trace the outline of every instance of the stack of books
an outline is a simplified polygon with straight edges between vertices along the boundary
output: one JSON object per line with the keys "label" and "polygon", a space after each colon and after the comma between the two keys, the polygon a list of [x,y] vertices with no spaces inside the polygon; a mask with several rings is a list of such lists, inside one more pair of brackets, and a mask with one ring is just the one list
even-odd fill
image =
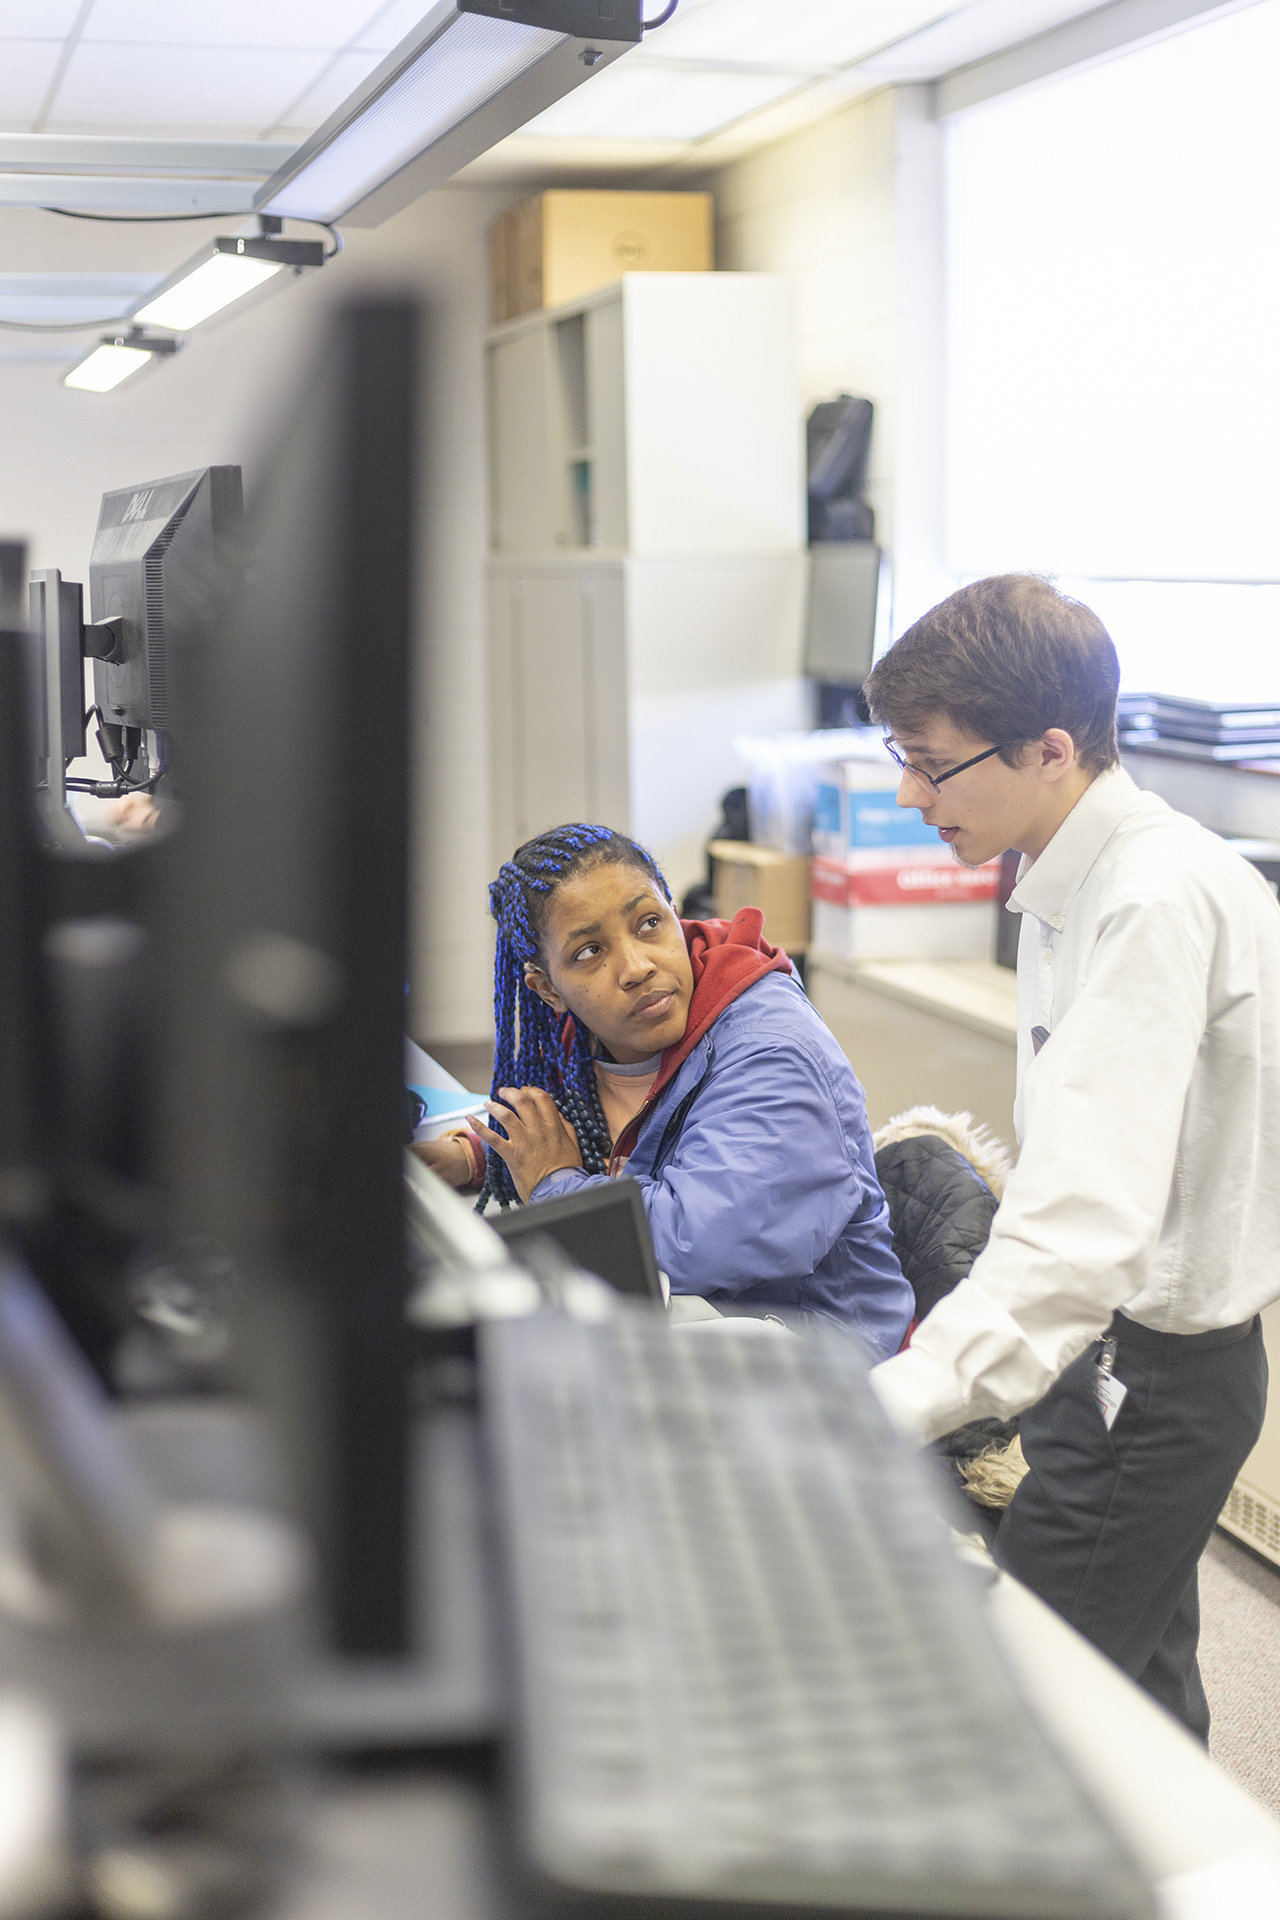
{"label": "stack of books", "polygon": [[1118,705],[1119,740],[1122,747],[1144,746],[1165,753],[1221,762],[1247,764],[1280,762],[1280,703],[1234,703],[1203,701],[1180,696],[1122,693]]}

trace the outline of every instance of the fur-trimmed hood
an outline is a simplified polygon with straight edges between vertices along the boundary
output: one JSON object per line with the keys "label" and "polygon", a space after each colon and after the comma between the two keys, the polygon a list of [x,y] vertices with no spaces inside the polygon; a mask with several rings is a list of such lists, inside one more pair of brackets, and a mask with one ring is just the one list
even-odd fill
{"label": "fur-trimmed hood", "polygon": [[948,1116],[933,1108],[918,1107],[898,1116],[873,1136],[876,1170],[889,1205],[894,1250],[915,1295],[916,1319],[920,1319],[967,1274],[986,1242],[1009,1160],[997,1141],[966,1114]]}
{"label": "fur-trimmed hood", "polygon": [[938,1136],[965,1158],[999,1201],[1002,1196],[1012,1157],[1007,1145],[966,1110],[948,1115],[932,1105],[922,1104],[910,1108],[895,1117],[873,1134],[873,1145],[877,1152],[896,1142],[929,1134]]}

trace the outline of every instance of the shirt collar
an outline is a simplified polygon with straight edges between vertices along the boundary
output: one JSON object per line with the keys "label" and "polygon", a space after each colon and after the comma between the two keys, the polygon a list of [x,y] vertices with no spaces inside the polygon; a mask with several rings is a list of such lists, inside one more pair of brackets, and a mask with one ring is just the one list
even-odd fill
{"label": "shirt collar", "polygon": [[1013,911],[1030,913],[1059,932],[1077,892],[1120,822],[1141,801],[1141,792],[1127,772],[1115,765],[1097,776],[1076,803],[1041,854],[1031,864],[1024,859],[1008,907]]}
{"label": "shirt collar", "polygon": [[662,1056],[660,1052],[636,1063],[624,1064],[608,1059],[597,1057],[594,1063],[597,1070],[612,1075],[634,1077],[655,1076],[660,1066]]}

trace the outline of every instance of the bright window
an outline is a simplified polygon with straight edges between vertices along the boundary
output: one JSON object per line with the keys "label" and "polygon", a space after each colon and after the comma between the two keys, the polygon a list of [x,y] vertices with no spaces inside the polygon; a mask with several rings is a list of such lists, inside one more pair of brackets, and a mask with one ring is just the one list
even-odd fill
{"label": "bright window", "polygon": [[1094,608],[1116,643],[1124,686],[1131,691],[1156,691],[1211,700],[1246,702],[1274,701],[1280,693],[1280,586],[1097,580],[1057,575],[1058,587]]}
{"label": "bright window", "polygon": [[1115,622],[1128,682],[1210,691],[1199,665],[1234,698],[1263,676],[1269,698],[1280,681],[1280,593],[1256,586],[1227,594],[1143,584],[1104,590],[1100,582],[1280,583],[1280,3],[1261,3],[1082,72],[964,112],[949,124],[949,313],[948,538],[952,566],[964,576],[1028,567],[1053,572]]}

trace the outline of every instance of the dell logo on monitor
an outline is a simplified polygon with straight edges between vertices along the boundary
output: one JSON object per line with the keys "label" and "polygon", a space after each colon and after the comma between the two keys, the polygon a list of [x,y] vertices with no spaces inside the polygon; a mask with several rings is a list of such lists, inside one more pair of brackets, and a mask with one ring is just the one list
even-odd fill
{"label": "dell logo on monitor", "polygon": [[146,518],[150,502],[153,496],[153,489],[144,489],[133,495],[122,517],[122,524]]}

